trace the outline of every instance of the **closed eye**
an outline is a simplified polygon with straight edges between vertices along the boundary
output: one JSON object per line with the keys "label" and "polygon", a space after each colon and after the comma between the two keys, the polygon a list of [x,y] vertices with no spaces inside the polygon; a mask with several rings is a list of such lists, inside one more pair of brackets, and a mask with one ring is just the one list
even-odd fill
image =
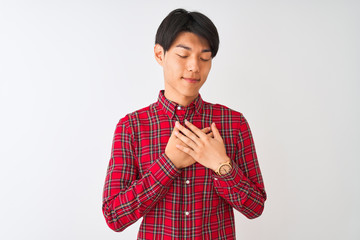
{"label": "closed eye", "polygon": [[[186,58],[189,56],[185,55],[175,54],[181,58]],[[204,58],[200,58],[200,60],[206,62],[210,60],[211,60],[211,58],[209,59]]]}
{"label": "closed eye", "polygon": [[178,54],[177,55],[182,58],[186,58],[187,56],[182,55]]}

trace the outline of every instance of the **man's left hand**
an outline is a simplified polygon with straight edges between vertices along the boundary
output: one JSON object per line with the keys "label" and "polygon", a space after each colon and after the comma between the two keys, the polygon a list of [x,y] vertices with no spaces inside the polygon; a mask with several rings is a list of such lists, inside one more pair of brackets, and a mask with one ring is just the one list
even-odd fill
{"label": "man's left hand", "polygon": [[213,133],[213,138],[203,132],[198,128],[191,123],[185,119],[185,125],[190,129],[188,129],[183,126],[178,122],[176,122],[175,129],[175,135],[183,142],[187,145],[187,147],[179,145],[176,145],[177,148],[184,152],[188,154],[196,161],[202,165],[215,171],[221,164],[230,160],[226,153],[225,146],[222,138],[217,128],[216,127],[215,123],[211,123],[211,129]]}

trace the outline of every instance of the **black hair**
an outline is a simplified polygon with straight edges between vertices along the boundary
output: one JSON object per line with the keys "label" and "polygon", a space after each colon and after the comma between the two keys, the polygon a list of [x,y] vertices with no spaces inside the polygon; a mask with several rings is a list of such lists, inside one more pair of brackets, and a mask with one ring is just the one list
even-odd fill
{"label": "black hair", "polygon": [[175,39],[180,32],[190,32],[195,34],[207,40],[209,44],[212,55],[212,57],[215,57],[217,53],[219,45],[219,38],[217,30],[215,26],[211,20],[207,17],[201,13],[197,12],[189,12],[183,9],[178,8],[174,10],[168,14],[166,18],[162,22],[159,27],[156,34],[155,43],[161,45],[166,53]]}

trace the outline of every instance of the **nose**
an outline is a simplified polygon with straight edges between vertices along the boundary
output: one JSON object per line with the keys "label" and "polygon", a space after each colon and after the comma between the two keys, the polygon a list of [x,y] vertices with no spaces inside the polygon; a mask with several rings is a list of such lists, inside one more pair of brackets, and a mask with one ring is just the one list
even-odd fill
{"label": "nose", "polygon": [[195,58],[189,58],[187,64],[187,70],[191,72],[199,72],[199,59]]}

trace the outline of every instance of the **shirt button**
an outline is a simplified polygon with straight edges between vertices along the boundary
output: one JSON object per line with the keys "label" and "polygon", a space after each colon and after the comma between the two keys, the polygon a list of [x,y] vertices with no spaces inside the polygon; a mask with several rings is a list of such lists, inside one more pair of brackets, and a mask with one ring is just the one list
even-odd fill
{"label": "shirt button", "polygon": [[215,177],[214,180],[218,181],[217,180],[219,179]]}
{"label": "shirt button", "polygon": [[191,182],[188,180],[186,180],[186,184],[189,184]]}
{"label": "shirt button", "polygon": [[185,213],[187,217],[190,213],[189,212],[185,212]]}
{"label": "shirt button", "polygon": [[181,110],[181,106],[179,104],[177,107],[177,110]]}

